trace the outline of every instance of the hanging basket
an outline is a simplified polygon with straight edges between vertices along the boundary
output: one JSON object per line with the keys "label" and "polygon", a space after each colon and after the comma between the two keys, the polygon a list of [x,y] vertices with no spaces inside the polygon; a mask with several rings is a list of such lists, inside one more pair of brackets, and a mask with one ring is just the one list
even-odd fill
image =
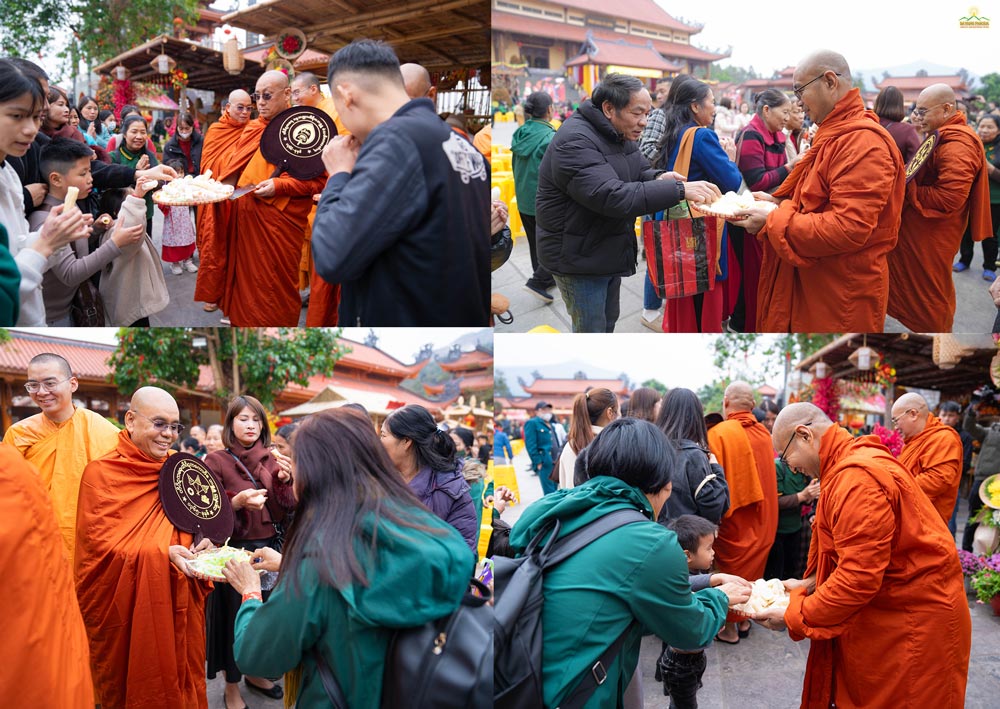
{"label": "hanging basket", "polygon": [[279,32],[275,38],[275,50],[282,59],[292,61],[300,56],[307,49],[307,43],[306,38],[303,32],[296,28],[285,28]]}

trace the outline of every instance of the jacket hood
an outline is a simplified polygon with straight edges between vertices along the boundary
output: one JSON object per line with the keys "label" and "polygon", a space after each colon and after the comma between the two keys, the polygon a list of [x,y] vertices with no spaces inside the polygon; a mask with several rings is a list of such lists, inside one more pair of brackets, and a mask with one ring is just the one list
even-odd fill
{"label": "jacket hood", "polygon": [[561,521],[560,537],[570,533],[611,512],[624,509],[635,509],[654,519],[652,507],[644,494],[638,489],[617,478],[606,476],[598,476],[577,487],[557,491],[544,497],[528,507],[517,522],[510,535],[510,545],[518,552],[523,551],[534,536],[555,520]]}
{"label": "jacket hood", "polygon": [[428,532],[391,523],[383,518],[377,531],[376,564],[364,563],[369,581],[368,588],[356,583],[340,592],[350,608],[351,615],[364,625],[395,628],[419,625],[449,614],[457,607],[467,588],[472,571],[473,558],[467,545],[457,530],[423,509],[407,508],[407,517],[432,530]]}
{"label": "jacket hood", "polygon": [[555,128],[546,121],[530,119],[513,133],[511,144],[511,152],[522,157],[541,157],[555,133]]}

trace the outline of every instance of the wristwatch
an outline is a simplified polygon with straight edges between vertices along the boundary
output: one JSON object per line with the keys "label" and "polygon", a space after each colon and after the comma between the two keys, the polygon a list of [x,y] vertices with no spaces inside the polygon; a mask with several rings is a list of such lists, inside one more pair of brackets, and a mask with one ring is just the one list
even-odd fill
{"label": "wristwatch", "polygon": [[679,195],[679,202],[685,200],[685,184],[682,180],[677,180],[677,184]]}

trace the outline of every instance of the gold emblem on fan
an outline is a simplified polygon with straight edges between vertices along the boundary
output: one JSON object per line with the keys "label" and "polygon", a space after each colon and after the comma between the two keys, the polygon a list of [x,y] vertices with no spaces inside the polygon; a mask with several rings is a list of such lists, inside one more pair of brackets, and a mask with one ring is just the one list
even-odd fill
{"label": "gold emblem on fan", "polygon": [[920,146],[914,156],[906,167],[905,173],[906,181],[911,180],[924,165],[930,157],[937,142],[939,133],[935,132],[930,134]]}

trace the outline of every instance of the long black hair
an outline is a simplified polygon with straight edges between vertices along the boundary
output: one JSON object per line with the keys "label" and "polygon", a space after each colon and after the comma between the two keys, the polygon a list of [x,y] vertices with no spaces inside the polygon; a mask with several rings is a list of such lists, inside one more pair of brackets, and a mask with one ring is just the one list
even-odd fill
{"label": "long black hair", "polygon": [[588,478],[604,475],[618,478],[645,493],[657,493],[671,482],[671,470],[676,466],[676,452],[667,437],[653,424],[643,420],[628,417],[617,419],[604,428],[584,451],[583,462]]}
{"label": "long black hair", "polygon": [[693,391],[685,388],[674,388],[665,394],[662,399],[656,425],[671,441],[689,440],[694,442],[704,449],[708,450],[707,431],[702,404]]}
{"label": "long black hair", "polygon": [[46,98],[41,85],[36,76],[29,74],[25,69],[6,59],[0,59],[0,103],[7,103],[27,94],[32,98],[32,113],[39,111],[45,103]]}
{"label": "long black hair", "polygon": [[[308,417],[296,428],[293,455],[298,503],[295,517],[284,546],[281,568],[282,577],[289,577],[293,593],[299,590],[299,569],[307,555],[314,560],[321,582],[340,590],[353,584],[370,585],[364,565],[374,560],[378,544],[391,544],[391,540],[378,539],[379,522],[383,520],[418,531],[437,535],[447,532],[423,525],[418,519],[419,501],[400,477],[368,418],[355,409],[343,407],[319,412]],[[374,525],[367,522],[374,515]]]}
{"label": "long black hair", "polygon": [[416,456],[418,468],[429,467],[432,471],[443,472],[456,470],[456,447],[449,434],[438,429],[433,418],[427,409],[419,405],[408,405],[391,413],[386,419],[385,424],[395,438],[410,440],[413,444],[413,450]]}
{"label": "long black hair", "polygon": [[657,154],[653,166],[659,168],[666,168],[668,157],[680,140],[684,131],[694,120],[694,114],[690,105],[703,102],[711,90],[709,85],[691,77],[684,79],[676,77],[663,106],[665,121],[664,132],[657,145]]}

